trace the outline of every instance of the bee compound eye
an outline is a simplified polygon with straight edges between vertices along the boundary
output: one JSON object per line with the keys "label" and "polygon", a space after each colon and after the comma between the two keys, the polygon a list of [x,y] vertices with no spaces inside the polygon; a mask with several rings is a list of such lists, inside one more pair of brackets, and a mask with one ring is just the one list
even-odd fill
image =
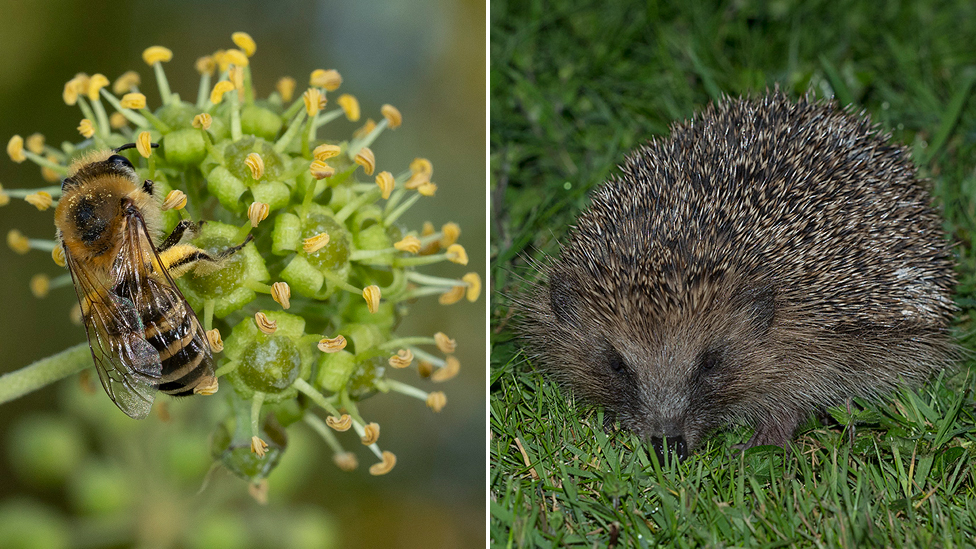
{"label": "bee compound eye", "polygon": [[117,154],[113,154],[105,161],[110,164],[116,166],[125,167],[130,169],[134,169],[134,167],[130,161],[126,157]]}

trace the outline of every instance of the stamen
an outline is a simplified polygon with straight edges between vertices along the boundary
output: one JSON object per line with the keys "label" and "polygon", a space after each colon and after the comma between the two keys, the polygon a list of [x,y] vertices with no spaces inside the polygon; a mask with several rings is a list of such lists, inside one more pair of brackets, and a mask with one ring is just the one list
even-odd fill
{"label": "stamen", "polygon": [[380,288],[376,285],[370,285],[363,289],[362,294],[367,304],[369,312],[375,314],[378,310],[381,293]]}
{"label": "stamen", "polygon": [[465,297],[465,286],[456,286],[445,292],[439,297],[438,302],[442,305],[451,305],[458,302]]}
{"label": "stamen", "polygon": [[290,309],[290,298],[291,294],[290,287],[287,282],[283,282],[279,281],[274,283],[272,286],[271,295],[274,300],[281,305],[283,309]]}
{"label": "stamen", "polygon": [[322,108],[320,104],[323,97],[317,88],[310,88],[304,92],[303,99],[307,114],[310,118],[316,116]]}
{"label": "stamen", "polygon": [[107,86],[109,84],[109,80],[102,74],[98,73],[89,78],[87,93],[88,98],[92,101],[98,100],[100,96],[100,89]]}
{"label": "stamen", "polygon": [[347,120],[354,122],[359,121],[361,114],[359,102],[355,96],[348,94],[343,94],[338,97],[337,102],[344,112]]}
{"label": "stamen", "polygon": [[223,351],[224,347],[221,335],[218,329],[214,328],[206,332],[207,338],[211,348],[214,353],[219,353]]}
{"label": "stamen", "polygon": [[254,316],[257,327],[265,334],[273,334],[277,329],[277,322],[268,318],[266,314],[259,311]]}
{"label": "stamen", "polygon": [[383,171],[378,174],[375,180],[381,191],[381,195],[383,199],[389,199],[395,185],[395,181],[392,175],[389,171]]}
{"label": "stamen", "polygon": [[388,362],[391,367],[401,369],[410,366],[414,358],[413,353],[408,349],[400,349],[397,354],[389,358]]}
{"label": "stamen", "polygon": [[[51,183],[57,182],[61,180],[62,174],[47,165],[41,165],[41,172],[42,178]],[[45,160],[51,164],[57,165],[59,159],[55,155],[51,154],[45,157]]]}
{"label": "stamen", "polygon": [[417,190],[420,195],[429,197],[434,195],[437,188],[436,184],[429,182],[425,182],[418,187]]}
{"label": "stamen", "polygon": [[6,150],[11,159],[16,163],[20,163],[27,159],[23,152],[24,140],[20,135],[13,135],[8,142]]}
{"label": "stamen", "polygon": [[319,180],[331,177],[335,174],[335,169],[331,166],[321,160],[314,160],[310,165],[310,172],[313,178]]}
{"label": "stamen", "polygon": [[419,253],[421,246],[420,240],[415,236],[409,235],[394,244],[394,248],[400,251],[405,251],[414,254]]}
{"label": "stamen", "polygon": [[364,426],[364,433],[361,437],[361,441],[364,445],[369,446],[377,442],[380,434],[380,427],[378,423],[372,422]]}
{"label": "stamen", "polygon": [[268,447],[267,443],[257,436],[252,436],[251,443],[251,452],[256,454],[259,458],[263,458],[266,452],[265,452]]}
{"label": "stamen", "polygon": [[165,211],[172,209],[179,210],[183,209],[187,203],[187,196],[182,190],[174,189],[168,193],[162,205],[162,210]]}
{"label": "stamen", "polygon": [[259,481],[248,484],[248,491],[250,496],[260,505],[267,505],[268,501],[269,483],[268,479],[264,478]]}
{"label": "stamen", "polygon": [[327,160],[338,156],[341,151],[341,147],[337,145],[327,144],[323,144],[316,147],[313,151],[313,156],[315,159],[323,162]]}
{"label": "stamen", "polygon": [[415,158],[409,166],[412,174],[422,174],[428,176],[428,179],[432,174],[432,164],[427,158]]}
{"label": "stamen", "polygon": [[193,393],[205,396],[210,396],[218,392],[219,388],[219,384],[218,380],[215,376],[211,376],[207,379],[202,380],[193,388]]}
{"label": "stamen", "polygon": [[201,75],[212,75],[216,67],[216,62],[213,56],[202,56],[195,61],[195,70]]}
{"label": "stamen", "polygon": [[248,154],[245,160],[245,164],[249,169],[253,179],[257,181],[260,180],[264,173],[264,163],[263,159],[259,153],[253,152]]}
{"label": "stamen", "polygon": [[232,41],[249,57],[253,56],[256,50],[256,44],[252,37],[247,32],[234,32],[231,37]]}
{"label": "stamen", "polygon": [[25,197],[25,201],[34,206],[40,211],[45,211],[53,204],[53,200],[50,194],[45,191],[40,191],[35,193],[30,194]]}
{"label": "stamen", "polygon": [[197,129],[209,130],[212,124],[212,116],[207,113],[202,113],[195,116],[192,122],[192,126]]}
{"label": "stamen", "polygon": [[142,56],[147,65],[152,66],[158,62],[169,62],[172,58],[172,51],[162,46],[152,46],[144,50]]}
{"label": "stamen", "polygon": [[72,81],[69,81],[64,85],[62,97],[67,106],[72,106],[76,105],[79,97],[79,94],[74,85]]}
{"label": "stamen", "polygon": [[441,391],[430,392],[426,400],[427,406],[435,412],[440,412],[445,406],[447,402],[446,395]]}
{"label": "stamen", "polygon": [[418,373],[420,377],[425,378],[429,378],[432,374],[434,366],[431,362],[424,360],[418,360]]}
{"label": "stamen", "polygon": [[400,126],[402,122],[402,116],[399,110],[388,104],[381,105],[381,112],[391,129],[394,129]]}
{"label": "stamen", "polygon": [[460,365],[458,360],[453,356],[446,357],[444,365],[430,375],[431,380],[435,382],[443,382],[454,378],[459,372]]}
{"label": "stamen", "polygon": [[372,175],[375,168],[375,154],[367,147],[362,147],[356,155],[354,160],[356,164],[363,166],[366,175]]}
{"label": "stamen", "polygon": [[439,242],[442,248],[447,248],[456,243],[461,233],[461,230],[458,224],[453,222],[450,222],[443,225],[441,229],[443,235]]}
{"label": "stamen", "polygon": [[46,296],[50,290],[51,282],[50,277],[40,272],[32,277],[29,284],[32,294],[37,298],[42,298]]}
{"label": "stamen", "polygon": [[52,250],[52,258],[56,265],[60,267],[66,267],[66,261],[64,253],[64,250],[62,246],[55,246]]}
{"label": "stamen", "polygon": [[462,265],[467,265],[468,259],[465,249],[459,244],[453,244],[447,247],[446,258],[451,262]]}
{"label": "stamen", "polygon": [[136,72],[131,70],[124,73],[116,79],[112,86],[112,91],[117,95],[122,95],[130,92],[134,89],[138,87],[141,82],[140,75]]}
{"label": "stamen", "polygon": [[17,253],[22,255],[28,253],[31,248],[30,242],[28,238],[22,234],[19,230],[13,229],[8,232],[7,237],[7,243],[10,248]]}
{"label": "stamen", "polygon": [[475,302],[479,298],[481,290],[481,279],[477,272],[466,273],[461,279],[469,285],[466,293],[466,297],[469,302]]}
{"label": "stamen", "polygon": [[317,344],[320,351],[327,353],[333,353],[341,351],[346,347],[347,343],[346,339],[342,335],[338,335],[334,338],[324,338]]}
{"label": "stamen", "polygon": [[229,49],[224,52],[223,62],[238,66],[242,68],[248,66],[249,62],[248,57],[243,51],[236,49]]}
{"label": "stamen", "polygon": [[333,70],[315,69],[310,76],[310,85],[312,86],[324,88],[328,91],[335,91],[342,84],[342,78],[338,71],[331,69]]}
{"label": "stamen", "polygon": [[8,205],[10,203],[11,199],[10,195],[3,191],[2,185],[0,185],[0,207]]}
{"label": "stamen", "polygon": [[294,78],[290,77],[283,77],[276,83],[276,89],[281,96],[284,103],[291,102],[297,84]]}
{"label": "stamen", "polygon": [[128,93],[123,96],[120,101],[120,105],[124,108],[128,109],[137,110],[144,109],[146,106],[146,97],[141,93],[136,92],[134,93]]}
{"label": "stamen", "polygon": [[435,344],[442,353],[449,354],[455,352],[456,346],[456,340],[449,338],[444,332],[438,332],[434,334]]}
{"label": "stamen", "polygon": [[366,123],[362,127],[358,129],[353,132],[353,137],[356,139],[360,139],[372,133],[372,132],[376,127],[376,123],[371,119],[367,119]]}
{"label": "stamen", "polygon": [[269,214],[270,208],[268,204],[260,202],[254,202],[248,207],[247,214],[252,228],[256,228],[260,222],[267,218]]}
{"label": "stamen", "polygon": [[136,140],[136,149],[143,158],[149,158],[152,153],[152,148],[151,135],[149,131],[142,131],[138,136]]}
{"label": "stamen", "polygon": [[215,105],[219,104],[222,101],[224,94],[234,89],[234,87],[232,83],[226,80],[222,80],[215,85],[210,96],[210,102]]}
{"label": "stamen", "polygon": [[326,419],[326,424],[331,428],[339,432],[346,432],[352,425],[352,418],[347,414],[343,414],[338,418],[329,415]]}
{"label": "stamen", "polygon": [[87,119],[82,119],[77,129],[82,136],[86,138],[90,138],[95,134],[95,129],[92,121],[86,118]]}
{"label": "stamen", "polygon": [[351,452],[338,452],[333,455],[333,460],[336,466],[347,473],[355,470],[358,468],[358,462],[356,456]]}
{"label": "stamen", "polygon": [[34,133],[27,138],[25,142],[27,149],[31,152],[39,155],[44,153],[44,147],[45,139],[43,135],[39,133]]}
{"label": "stamen", "polygon": [[303,240],[303,249],[306,254],[311,254],[323,248],[329,243],[330,237],[328,233],[320,233],[312,237],[307,238]]}
{"label": "stamen", "polygon": [[386,451],[382,451],[382,462],[370,466],[369,471],[373,476],[378,476],[386,474],[392,470],[396,463],[396,457],[392,452]]}

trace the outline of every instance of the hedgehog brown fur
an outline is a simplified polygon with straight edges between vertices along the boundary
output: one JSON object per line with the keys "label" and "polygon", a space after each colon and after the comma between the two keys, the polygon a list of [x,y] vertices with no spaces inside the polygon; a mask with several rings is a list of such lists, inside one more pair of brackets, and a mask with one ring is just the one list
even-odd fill
{"label": "hedgehog brown fur", "polygon": [[948,332],[953,313],[954,260],[938,215],[904,148],[894,144],[864,115],[839,113],[832,104],[803,98],[794,103],[777,90],[757,99],[727,100],[672,128],[671,137],[643,145],[626,159],[622,172],[599,188],[556,259],[543,269],[548,284],[539,284],[520,299],[524,311],[523,332],[533,360],[585,401],[605,407],[623,426],[651,440],[660,453],[665,436],[668,450],[684,457],[710,430],[741,422],[757,428],[747,447],[765,444],[787,445],[799,423],[811,414],[855,396],[875,397],[903,384],[916,385],[957,360],[959,353]]}

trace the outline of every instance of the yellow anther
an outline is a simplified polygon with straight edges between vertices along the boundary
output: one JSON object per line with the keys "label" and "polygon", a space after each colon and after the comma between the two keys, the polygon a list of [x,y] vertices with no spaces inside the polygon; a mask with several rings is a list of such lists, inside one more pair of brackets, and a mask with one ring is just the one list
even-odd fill
{"label": "yellow anther", "polygon": [[253,56],[256,50],[256,44],[252,37],[247,32],[234,32],[231,37],[232,41],[249,57]]}
{"label": "yellow anther", "polygon": [[268,447],[267,443],[257,436],[252,436],[251,443],[251,452],[255,454],[260,458],[264,457],[266,452],[265,452]]}
{"label": "yellow anther", "polygon": [[[69,312],[69,319],[74,325],[78,326],[82,326],[83,322],[82,314],[81,309],[79,303],[75,303],[72,307]],[[81,373],[84,374],[84,372]]]}
{"label": "yellow anther", "polygon": [[141,131],[136,139],[136,146],[137,150],[142,157],[147,158],[152,154],[152,146],[151,135],[149,131]]}
{"label": "yellow anther", "polygon": [[265,334],[273,334],[277,329],[277,322],[268,318],[266,314],[259,311],[254,316],[257,327]]}
{"label": "yellow anther", "polygon": [[313,178],[319,180],[333,176],[336,170],[328,164],[321,160],[314,160],[310,165],[310,172]]}
{"label": "yellow anther", "polygon": [[325,89],[328,91],[335,91],[342,84],[342,78],[338,71],[331,69],[333,70],[316,69],[311,73],[309,82],[311,86],[320,87]]}
{"label": "yellow anther", "polygon": [[111,128],[116,130],[120,129],[124,127],[129,123],[125,116],[118,112],[113,112],[109,118],[109,123]]}
{"label": "yellow anther", "polygon": [[5,192],[3,190],[2,185],[0,185],[0,207],[5,206],[9,204],[11,199],[9,195]]}
{"label": "yellow anther", "polygon": [[402,121],[402,116],[399,110],[393,106],[388,104],[381,105],[381,113],[387,121],[390,128],[395,129],[401,125]]}
{"label": "yellow anther", "polygon": [[234,89],[233,84],[229,81],[223,80],[215,84],[210,96],[210,102],[216,105],[222,101],[224,94]]}
{"label": "yellow anther", "polygon": [[193,389],[193,393],[206,396],[212,395],[218,392],[219,388],[219,383],[216,377],[211,376],[201,379]]}
{"label": "yellow anther", "polygon": [[353,132],[353,137],[359,139],[357,138],[362,138],[368,135],[375,129],[376,125],[375,121],[371,119],[367,119],[366,123],[364,125]]}
{"label": "yellow anther", "polygon": [[318,349],[326,353],[334,353],[342,350],[347,346],[347,341],[342,335],[338,335],[334,338],[324,338],[318,342]]}
{"label": "yellow anther", "polygon": [[351,452],[340,452],[333,455],[333,462],[343,471],[348,472],[355,471],[358,467],[358,461],[355,455]]}
{"label": "yellow anther", "polygon": [[131,70],[124,73],[116,79],[112,85],[112,90],[115,95],[122,95],[130,92],[133,88],[138,86],[141,82],[141,78],[137,72]]}
{"label": "yellow anther", "polygon": [[409,190],[415,190],[425,184],[430,183],[430,177],[428,174],[420,173],[413,173],[410,177],[405,183],[405,188]]}
{"label": "yellow anther", "polygon": [[279,281],[274,283],[272,286],[271,295],[275,302],[279,303],[283,309],[290,309],[290,298],[291,294],[290,287],[287,282],[283,282]]}
{"label": "yellow anther", "polygon": [[97,73],[89,79],[87,91],[88,98],[93,102],[99,98],[101,88],[108,86],[110,82],[107,77],[99,73]]}
{"label": "yellow anther", "polygon": [[370,466],[369,471],[371,475],[377,476],[386,474],[392,470],[396,463],[396,457],[392,452],[386,451],[382,451],[383,461]]}
{"label": "yellow anther", "polygon": [[82,136],[86,138],[90,138],[95,134],[95,129],[92,121],[86,118],[87,119],[82,119],[77,129]]}
{"label": "yellow anther", "polygon": [[79,94],[71,80],[64,85],[62,98],[65,103],[70,106],[77,104]]}
{"label": "yellow anther", "polygon": [[458,224],[453,222],[448,222],[442,226],[441,231],[443,235],[439,242],[440,246],[443,248],[447,248],[456,243],[461,233],[461,230]]}
{"label": "yellow anther", "polygon": [[15,229],[8,231],[7,238],[7,243],[10,248],[17,253],[22,255],[28,253],[31,248],[28,238],[19,231]]}
{"label": "yellow anther", "polygon": [[[42,178],[46,181],[52,183],[57,182],[61,180],[61,174],[47,166],[41,166],[41,172]],[[54,164],[59,164],[59,159],[52,154],[48,154],[45,158]]]}
{"label": "yellow anther", "polygon": [[390,357],[388,361],[389,365],[394,368],[400,369],[408,367],[412,363],[414,356],[412,352],[408,349],[400,349],[396,355]]}
{"label": "yellow anther", "polygon": [[29,283],[30,289],[33,295],[37,298],[43,298],[48,294],[50,287],[50,277],[45,274],[41,273],[33,276]]}
{"label": "yellow anther", "polygon": [[474,272],[466,273],[462,278],[462,280],[467,283],[466,299],[470,302],[475,302],[479,298],[482,286],[481,279],[478,273]]}
{"label": "yellow anther", "polygon": [[276,89],[281,96],[284,102],[291,102],[297,84],[294,78],[290,77],[283,77],[276,83]]}
{"label": "yellow anther", "polygon": [[187,196],[182,190],[174,189],[169,192],[165,198],[161,208],[165,211],[171,209],[178,210],[183,209],[187,203]]}
{"label": "yellow anther", "polygon": [[418,186],[417,190],[420,195],[429,197],[434,195],[437,188],[436,184],[432,183],[428,181]]}
{"label": "yellow anther", "polygon": [[146,98],[144,94],[136,92],[134,93],[127,93],[121,98],[120,103],[123,108],[137,110],[142,109],[146,107]]}
{"label": "yellow anther", "polygon": [[39,155],[44,152],[44,147],[45,139],[43,135],[39,133],[34,133],[28,137],[25,141],[26,148],[31,152]]}
{"label": "yellow anther", "polygon": [[40,211],[45,211],[52,205],[53,201],[52,197],[47,191],[40,191],[38,192],[29,194],[25,197],[25,201],[34,206]]}
{"label": "yellow anther", "polygon": [[435,344],[442,353],[449,354],[455,352],[456,346],[456,342],[454,339],[450,339],[444,332],[438,332],[434,334]]}
{"label": "yellow anther", "polygon": [[320,91],[316,88],[308,88],[303,95],[303,99],[308,116],[313,117],[317,115],[321,109],[320,103],[323,97]]}
{"label": "yellow anther", "polygon": [[427,158],[415,158],[409,166],[412,174],[423,174],[429,177],[432,175],[432,164]]}
{"label": "yellow anther", "polygon": [[331,428],[339,432],[347,431],[352,425],[352,418],[347,414],[343,414],[338,418],[332,416],[326,417],[326,424]]}
{"label": "yellow anther", "polygon": [[306,254],[311,254],[316,252],[326,246],[330,242],[330,237],[327,232],[323,232],[303,240],[303,249]]}
{"label": "yellow anther", "polygon": [[460,363],[454,356],[447,356],[444,365],[430,375],[431,380],[435,382],[443,382],[453,378],[459,373]]}
{"label": "yellow anther", "polygon": [[243,68],[238,65],[231,65],[228,71],[228,80],[233,84],[235,89],[238,90],[239,97],[243,96],[244,86],[244,77]]}
{"label": "yellow anther", "polygon": [[8,142],[6,150],[12,160],[17,163],[23,162],[26,158],[23,151],[24,147],[24,141],[22,137],[18,135],[14,135]]}
{"label": "yellow anther", "polygon": [[364,433],[361,439],[362,443],[367,446],[371,445],[377,442],[380,434],[380,425],[374,422],[372,422],[364,426]]}
{"label": "yellow anther", "polygon": [[214,60],[217,65],[220,72],[223,72],[227,71],[230,65],[230,62],[226,60],[225,56],[226,50],[221,49],[214,52],[212,56]]}
{"label": "yellow anther", "polygon": [[387,171],[383,171],[376,176],[375,181],[381,191],[381,195],[383,199],[389,199],[395,185],[395,181],[393,175]]}
{"label": "yellow anther", "polygon": [[413,254],[419,253],[421,246],[421,242],[416,236],[408,235],[398,242],[394,243],[394,247],[398,250],[407,252]]}
{"label": "yellow anther", "polygon": [[235,65],[239,67],[245,67],[249,64],[248,57],[243,51],[236,49],[229,49],[224,52],[223,62]]}
{"label": "yellow anther", "polygon": [[367,304],[369,312],[374,314],[378,311],[381,294],[380,288],[376,285],[370,285],[363,289],[362,294]]}
{"label": "yellow anther", "polygon": [[271,209],[268,204],[255,201],[248,207],[247,214],[252,227],[252,228],[256,228],[260,222],[267,218]]}
{"label": "yellow anther", "polygon": [[360,119],[361,114],[359,102],[355,96],[348,94],[343,94],[338,97],[337,102],[343,110],[346,117],[349,121],[355,122]]}
{"label": "yellow anther", "polygon": [[224,347],[221,335],[218,329],[214,328],[206,332],[207,338],[211,348],[214,353],[218,353],[223,351]]}
{"label": "yellow anther", "polygon": [[424,221],[422,227],[421,235],[426,237],[434,234],[435,230],[433,224],[429,221]]}
{"label": "yellow anther", "polygon": [[426,401],[427,406],[435,412],[439,412],[443,409],[447,402],[446,395],[441,391],[435,391],[428,394]]}
{"label": "yellow anther", "polygon": [[248,154],[245,160],[245,165],[249,168],[251,175],[254,180],[260,180],[264,174],[264,163],[263,159],[259,153],[253,152]]}
{"label": "yellow anther", "polygon": [[202,56],[195,61],[195,70],[201,75],[212,75],[216,67],[216,62],[213,56]]}
{"label": "yellow anther", "polygon": [[462,265],[467,265],[468,259],[465,249],[459,244],[452,244],[447,249],[446,255],[448,260],[454,263]]}
{"label": "yellow anther", "polygon": [[450,305],[458,302],[465,297],[465,286],[455,286],[439,296],[438,301],[441,305]]}
{"label": "yellow anther", "polygon": [[341,147],[337,145],[327,144],[323,144],[316,147],[313,151],[313,157],[317,160],[324,161],[337,156],[341,153]]}
{"label": "yellow anther", "polygon": [[202,113],[195,116],[192,122],[192,126],[197,129],[209,130],[212,124],[213,119],[211,115],[207,113]]}
{"label": "yellow anther", "polygon": [[158,62],[169,62],[172,58],[172,51],[162,46],[152,46],[144,50],[142,57],[147,64],[151,66]]}
{"label": "yellow anther", "polygon": [[363,147],[356,155],[354,160],[356,164],[358,164],[364,167],[364,171],[366,175],[372,175],[375,168],[375,154],[367,147]]}
{"label": "yellow anther", "polygon": [[63,246],[57,244],[52,251],[52,258],[55,263],[60,267],[65,267],[66,263]]}

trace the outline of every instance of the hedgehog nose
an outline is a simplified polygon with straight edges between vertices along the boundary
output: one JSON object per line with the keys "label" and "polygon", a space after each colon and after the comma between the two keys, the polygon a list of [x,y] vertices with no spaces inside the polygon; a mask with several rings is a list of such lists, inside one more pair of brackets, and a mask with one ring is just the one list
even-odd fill
{"label": "hedgehog nose", "polygon": [[687,458],[687,446],[683,436],[678,435],[669,437],[651,437],[651,442],[657,456],[659,463],[663,465],[665,462],[665,452],[666,450],[669,461],[673,461],[676,457],[680,462]]}

